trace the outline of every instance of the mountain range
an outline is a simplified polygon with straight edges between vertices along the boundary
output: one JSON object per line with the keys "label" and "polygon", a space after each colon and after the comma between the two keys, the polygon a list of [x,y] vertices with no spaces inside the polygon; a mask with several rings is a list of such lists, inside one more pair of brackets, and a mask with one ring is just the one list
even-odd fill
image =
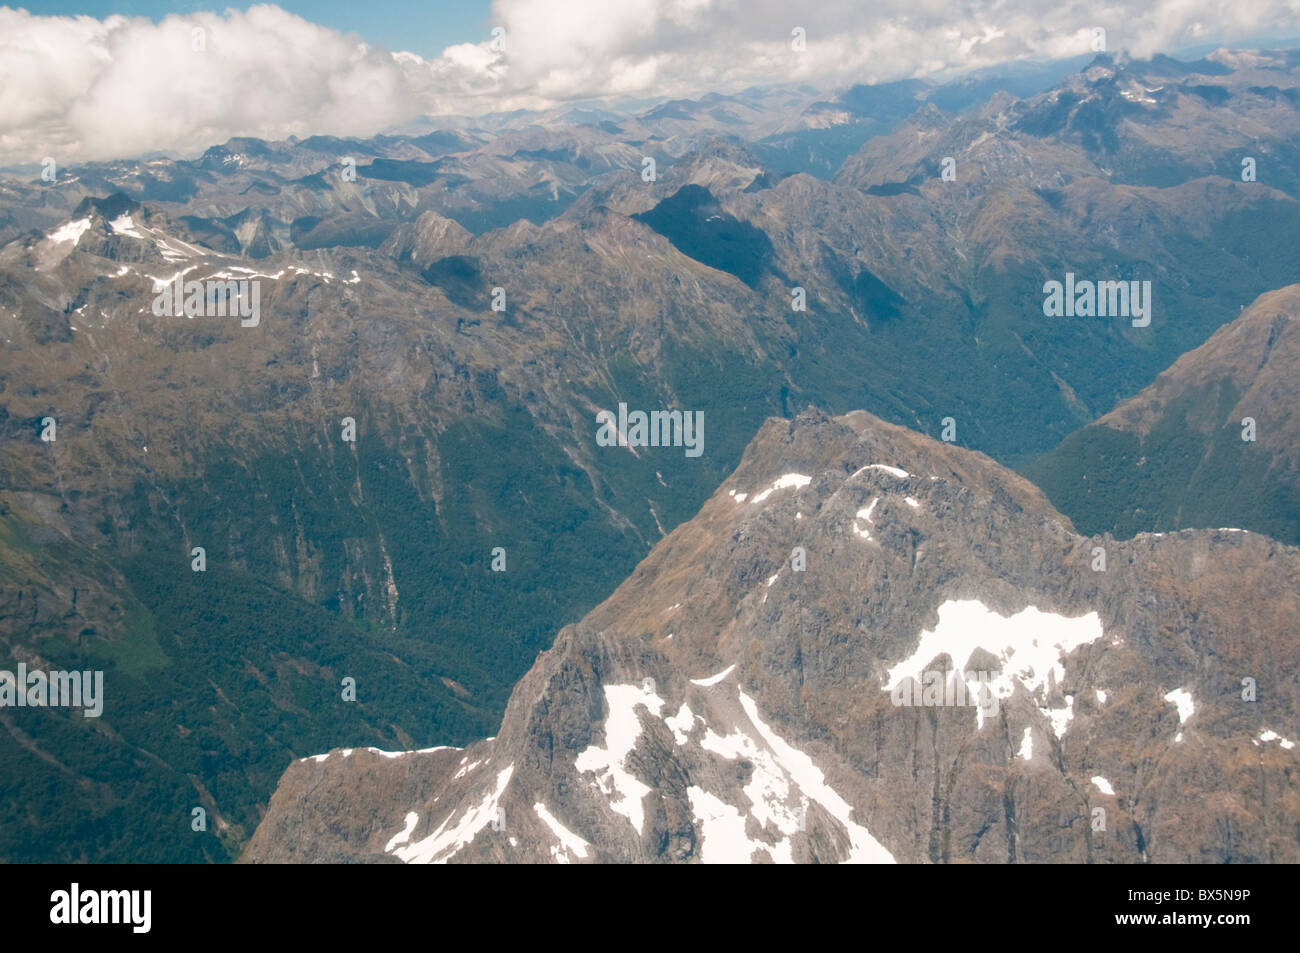
{"label": "mountain range", "polygon": [[[1287,321],[1300,271],[1285,249],[1300,222],[1295,146],[1300,128],[1300,63],[1295,52],[1220,51],[1198,62],[1114,57],[940,86],[915,81],[837,91],[776,87],[617,111],[586,108],[461,121],[369,139],[232,140],[195,158],[148,157],[0,178],[0,646],[15,665],[106,670],[104,717],[0,709],[0,859],[173,861],[379,854],[413,811],[412,844],[461,823],[425,800],[481,806],[487,783],[460,770],[457,745],[518,766],[500,789],[514,818],[537,804],[602,857],[690,859],[700,852],[692,785],[719,818],[744,807],[740,761],[702,746],[710,731],[769,758],[765,785],[799,773],[766,732],[812,759],[837,799],[800,773],[817,836],[746,833],[773,858],[841,859],[874,843],[898,860],[1033,857],[1004,810],[997,834],[962,846],[979,812],[939,821],[914,798],[912,816],[885,810],[867,767],[919,713],[894,711],[879,668],[945,617],[924,584],[1008,619],[1031,608],[1069,619],[1095,611],[1128,673],[1213,706],[1234,630],[1211,626],[1185,647],[1146,645],[1159,621],[1123,585],[1166,585],[1181,620],[1204,617],[1226,584],[1178,569],[1196,554],[1244,573],[1290,565],[1296,514]],[[811,481],[841,470],[843,456],[942,478],[910,495],[951,549],[955,575],[911,582],[898,561],[871,603],[844,572],[825,573],[805,618],[822,620],[806,661],[787,629],[741,628],[750,588],[701,566],[716,588],[706,605],[686,602],[662,579],[634,605],[628,589],[684,537],[770,578],[777,558],[740,545],[744,508],[706,534],[725,488],[754,496],[789,472]],[[1247,718],[1182,767],[1127,755],[1097,770],[1130,800],[1115,859],[1140,859],[1169,821],[1149,783],[1209,792],[1212,770],[1236,793],[1244,775],[1217,764],[1267,731],[1296,736],[1291,700]],[[417,777],[344,837],[282,820],[301,788],[358,766],[385,785],[410,762]],[[597,413],[619,407],[703,413],[705,452],[598,444]],[[1151,281],[1152,319],[1046,316],[1044,286],[1069,274],[1091,281]],[[1093,760],[1066,761],[1030,709],[1060,710],[1061,688],[1032,684],[1008,698],[1007,730],[1053,754],[1050,804],[1081,806]],[[610,711],[619,730],[664,742],[642,769],[610,766],[599,798],[571,759],[554,772],[537,767],[538,731],[559,731],[565,756],[605,750]],[[159,312],[158,288],[180,281],[258,283],[260,320]],[[683,780],[652,845],[618,818],[623,771],[646,784],[668,771]],[[939,747],[975,745],[988,793],[1028,768],[955,716]],[[1016,546],[1078,560],[1103,538],[1111,569],[1077,576],[1053,563],[1011,571],[990,554]],[[1106,744],[1142,746],[1174,710],[1143,688]],[[733,645],[675,630],[672,653],[652,617],[676,601],[735,631]],[[1284,858],[1270,813],[1213,856]],[[749,469],[782,425],[808,447]],[[855,517],[846,542],[860,571],[876,534]],[[666,721],[685,704],[704,719],[680,746]],[[552,857],[538,812],[518,858]],[[959,776],[935,761],[924,804]],[[1270,669],[1240,646],[1232,659],[1258,680]],[[1158,839],[1167,858],[1192,849],[1175,831]],[[659,686],[638,703],[621,691],[649,676]],[[807,713],[788,683],[813,675]],[[474,836],[455,857],[505,849]],[[1231,442],[1246,415],[1257,420],[1257,440]],[[611,625],[608,606],[623,605],[637,632]],[[834,724],[837,709],[891,720]],[[581,682],[546,701],[557,671]],[[739,650],[786,653],[768,669]],[[813,672],[844,653],[839,681]],[[390,760],[366,752],[444,749]],[[213,819],[205,832],[190,827],[198,806]],[[844,523],[817,524],[828,547]],[[716,686],[688,686],[736,664]]]}

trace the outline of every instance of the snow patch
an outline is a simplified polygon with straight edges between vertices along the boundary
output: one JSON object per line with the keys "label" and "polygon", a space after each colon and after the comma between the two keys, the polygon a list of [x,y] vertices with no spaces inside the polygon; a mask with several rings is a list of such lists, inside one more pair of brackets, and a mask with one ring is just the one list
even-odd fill
{"label": "snow patch", "polygon": [[1163,696],[1164,701],[1177,705],[1180,724],[1185,724],[1192,716],[1194,712],[1194,703],[1191,694],[1185,689],[1174,689]]}
{"label": "snow patch", "polygon": [[161,278],[147,274],[143,275],[153,281],[153,290],[155,294],[161,292],[166,286],[170,285],[178,278],[182,278],[191,271],[198,267],[197,265],[192,265],[166,278]]}
{"label": "snow patch", "polygon": [[710,687],[717,684],[727,677],[734,669],[736,665],[733,664],[721,672],[717,673],[716,675],[701,679],[692,679],[691,683],[698,686],[705,687]]}
{"label": "snow patch", "polygon": [[[286,269],[282,269],[274,274],[264,274],[240,267],[231,267],[230,269],[215,272],[208,276],[206,280],[214,279],[231,280],[242,280],[262,278],[273,280],[279,280],[285,273]],[[241,274],[231,274],[237,271]]]}
{"label": "snow patch", "polygon": [[774,491],[787,488],[801,488],[811,483],[811,477],[795,473],[788,473],[779,478],[768,488],[755,496],[751,503],[760,503],[767,499]]}
{"label": "snow patch", "polygon": [[69,222],[57,229],[49,235],[50,240],[59,243],[70,242],[75,246],[90,227],[90,217]]}
{"label": "snow patch", "polygon": [[[764,854],[776,863],[793,863],[793,836],[805,829],[806,812],[810,801],[816,801],[845,828],[851,862],[893,862],[892,855],[861,826],[851,820],[852,808],[826,782],[823,774],[806,754],[792,747],[762,721],[754,701],[741,690],[737,694],[750,724],[723,736],[708,727],[699,747],[726,760],[748,762],[750,777],[742,792],[749,807],[732,805],[697,785],[688,788],[689,802],[702,830],[701,857],[706,863],[749,863]],[[684,705],[673,727],[675,734],[688,711]],[[762,832],[753,838],[747,834],[747,829]]]}
{"label": "snow patch", "polygon": [[[947,600],[938,609],[939,620],[934,630],[922,630],[916,651],[888,671],[883,689],[892,692],[906,677],[920,679],[925,668],[937,657],[948,654],[957,670],[964,673],[975,650],[983,649],[1001,661],[1001,672],[987,681],[990,691],[1001,700],[1010,697],[1018,684],[1040,700],[1046,696],[1050,677],[1052,684],[1062,684],[1065,673],[1063,660],[1071,651],[1102,638],[1102,625],[1096,611],[1073,619],[1043,611],[1031,606],[1007,618],[995,613],[977,600]],[[1057,737],[1062,737],[1072,717],[1073,696],[1067,696],[1065,710],[1040,709],[1050,718]],[[978,727],[983,728],[983,706],[975,706]]]}
{"label": "snow patch", "polygon": [[760,846],[751,841],[745,833],[746,819],[738,809],[693,784],[687,791],[692,811],[702,828],[701,859],[703,863],[736,864],[750,864],[755,849]]}
{"label": "snow patch", "polygon": [[1066,707],[1062,709],[1054,709],[1040,706],[1040,711],[1049,718],[1054,735],[1058,739],[1062,739],[1073,717],[1073,710],[1074,699],[1072,695],[1067,695],[1065,699]]}
{"label": "snow patch", "polygon": [[1283,737],[1271,730],[1264,730],[1259,736],[1259,742],[1265,742],[1278,741],[1283,749],[1290,750],[1295,747],[1295,743]]}
{"label": "snow patch", "polygon": [[129,214],[123,214],[109,223],[112,230],[115,234],[120,234],[139,239],[145,238],[135,227],[132,218]]}
{"label": "snow patch", "polygon": [[664,703],[656,694],[644,691],[640,686],[618,685],[604,688],[608,710],[604,725],[605,747],[590,746],[577,757],[575,766],[579,773],[596,772],[595,784],[610,800],[610,807],[627,818],[640,835],[644,833],[644,818],[643,799],[652,789],[626,770],[625,760],[634,748],[642,730],[636,708],[641,705],[659,717]]}
{"label": "snow patch", "polygon": [[384,849],[384,853],[390,853],[397,846],[408,841],[418,822],[419,816],[417,812],[411,812],[406,815],[404,828],[396,834],[389,840]]}
{"label": "snow patch", "polygon": [[869,524],[873,524],[872,513],[879,501],[880,497],[875,497],[867,507],[859,509],[855,515],[855,520],[851,527],[853,533],[867,540],[871,540],[872,538],[869,530],[858,528],[857,521],[864,520]]}
{"label": "snow patch", "polygon": [[685,745],[689,739],[689,734],[693,730],[696,718],[687,704],[683,703],[676,715],[665,718],[665,723],[672,732],[677,745]]}
{"label": "snow patch", "polygon": [[895,863],[892,854],[872,836],[866,828],[851,819],[853,808],[826,783],[824,775],[808,755],[791,746],[761,719],[755,701],[742,691],[737,694],[742,706],[761,739],[772,751],[777,763],[811,800],[815,800],[845,828],[850,842],[848,862]]}
{"label": "snow patch", "polygon": [[541,802],[534,804],[534,810],[538,817],[547,825],[561,844],[551,846],[550,851],[553,858],[559,863],[570,863],[569,853],[579,858],[586,858],[590,851],[590,844],[581,837],[573,833],[557,820]]}
{"label": "snow patch", "polygon": [[905,478],[909,476],[908,472],[897,467],[881,464],[870,464],[858,469],[852,474],[850,479],[869,469],[875,469],[882,470],[898,478]]}
{"label": "snow patch", "polygon": [[444,862],[472,841],[477,834],[497,817],[501,798],[513,772],[512,764],[498,774],[495,788],[487,793],[481,802],[465,811],[455,826],[450,826],[454,811],[427,837],[419,841],[388,852],[408,863],[439,863]]}

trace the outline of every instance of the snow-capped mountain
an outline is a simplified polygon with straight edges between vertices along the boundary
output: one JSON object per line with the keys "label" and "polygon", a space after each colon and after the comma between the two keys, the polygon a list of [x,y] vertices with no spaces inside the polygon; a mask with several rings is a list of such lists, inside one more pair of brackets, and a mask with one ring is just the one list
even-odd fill
{"label": "snow-capped mountain", "polygon": [[733,473],[693,518],[662,540],[616,592],[578,624],[565,629],[514,689],[498,736],[461,749],[411,751],[337,750],[291,764],[243,857],[245,861],[563,862],[1294,862],[1300,699],[1287,673],[1300,663],[1291,621],[1300,607],[1300,552],[1253,533],[1229,530],[1141,536],[1127,542],[1079,536],[1031,484],[985,457],[855,412],[839,418],[809,411],[793,421],[768,420]]}

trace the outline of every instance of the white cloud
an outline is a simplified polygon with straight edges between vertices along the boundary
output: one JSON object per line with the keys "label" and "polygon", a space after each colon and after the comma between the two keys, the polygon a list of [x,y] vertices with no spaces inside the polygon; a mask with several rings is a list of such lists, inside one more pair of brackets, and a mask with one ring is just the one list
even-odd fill
{"label": "white cloud", "polygon": [[[1065,56],[1089,52],[1093,26],[1105,27],[1109,47],[1146,55],[1193,41],[1222,40],[1293,30],[1300,24],[1300,0],[1267,0],[1239,6],[1201,0],[1114,0],[1108,3],[1044,0],[828,0],[802,6],[777,0],[495,0],[492,22],[506,29],[503,53],[484,42],[451,46],[434,60],[371,48],[359,38],[310,23],[275,6],[170,16],[158,23],[142,18],[45,17],[0,7],[0,162],[34,161],[49,154],[63,162],[137,155],[157,150],[192,154],[234,135],[369,135],[418,115],[538,107],[569,99],[605,96],[683,96],[776,81],[828,84],[875,82],[1034,57]],[[789,44],[795,26],[806,29],[807,50],[797,54]],[[205,30],[205,51],[192,49],[195,28]]]}
{"label": "white cloud", "polygon": [[[369,49],[357,40],[315,25],[273,6],[256,6],[245,12],[170,16],[157,24],[138,18],[38,17],[21,10],[0,9],[0,158],[11,160],[51,155],[64,160],[134,155],[154,150],[194,152],[236,134],[274,136],[320,133],[373,133],[420,110],[400,67],[388,53]],[[193,48],[196,28],[204,31],[201,51]]]}
{"label": "white cloud", "polygon": [[[630,88],[629,76],[650,76],[640,91],[676,95],[780,79],[837,83],[885,81],[932,72],[992,65],[1016,58],[1069,56],[1090,52],[1094,26],[1106,29],[1108,46],[1142,56],[1208,38],[1204,23],[1215,23],[1214,35],[1226,41],[1300,24],[1299,0],[1268,0],[1242,6],[1199,0],[1117,0],[1099,3],[1082,0],[882,0],[821,0],[814,4],[793,4],[786,0],[648,0],[620,5],[600,0],[497,0],[493,12],[510,33],[509,60],[516,93],[530,86],[552,97],[594,96],[610,89]],[[802,54],[791,50],[791,29],[804,28],[808,46]]]}

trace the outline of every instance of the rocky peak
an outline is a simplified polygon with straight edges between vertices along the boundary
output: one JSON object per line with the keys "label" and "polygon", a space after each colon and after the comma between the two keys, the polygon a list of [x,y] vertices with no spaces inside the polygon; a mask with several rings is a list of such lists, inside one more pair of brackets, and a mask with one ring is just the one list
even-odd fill
{"label": "rocky peak", "polygon": [[425,211],[412,223],[398,225],[379,250],[399,260],[411,262],[423,269],[433,262],[451,255],[462,254],[472,239],[472,234],[457,222],[433,211]]}
{"label": "rocky peak", "polygon": [[1031,484],[985,457],[887,424],[861,411],[836,418],[811,411],[764,424],[734,472],[691,520],[667,536],[608,600],[561,634],[514,689],[499,735],[466,748],[401,753],[335,752],[293,763],[244,857],[251,861],[378,859],[413,861],[720,861],[1097,862],[1296,860],[1287,782],[1295,767],[1296,692],[1269,673],[1295,670],[1298,648],[1277,620],[1300,610],[1300,552],[1252,534],[1223,531],[1140,537],[1127,543],[1079,536]]}

